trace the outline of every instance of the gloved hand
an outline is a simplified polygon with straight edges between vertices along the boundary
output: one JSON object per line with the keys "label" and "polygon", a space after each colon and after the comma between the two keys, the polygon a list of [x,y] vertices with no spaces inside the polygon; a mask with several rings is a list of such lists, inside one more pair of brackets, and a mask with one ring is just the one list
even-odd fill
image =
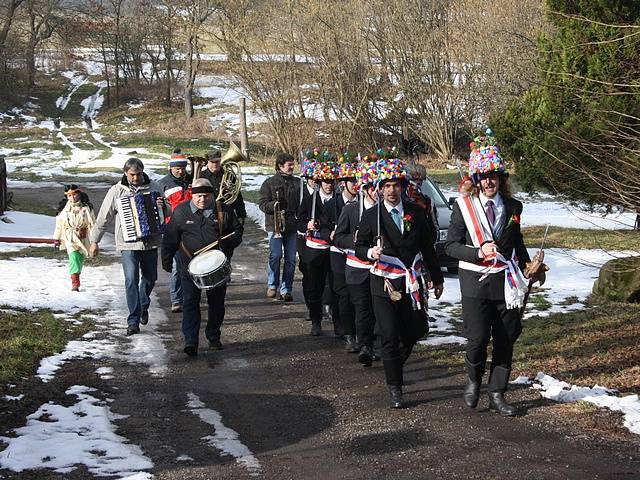
{"label": "gloved hand", "polygon": [[59,240],[55,240],[54,243],[54,247],[55,249],[59,249],[61,244],[61,241]]}

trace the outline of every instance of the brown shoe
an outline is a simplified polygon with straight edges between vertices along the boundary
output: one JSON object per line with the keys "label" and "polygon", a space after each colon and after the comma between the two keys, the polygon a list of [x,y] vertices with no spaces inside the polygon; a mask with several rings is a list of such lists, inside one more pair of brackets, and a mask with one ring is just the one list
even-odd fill
{"label": "brown shoe", "polygon": [[276,289],[268,288],[267,290],[266,297],[269,298],[276,298]]}

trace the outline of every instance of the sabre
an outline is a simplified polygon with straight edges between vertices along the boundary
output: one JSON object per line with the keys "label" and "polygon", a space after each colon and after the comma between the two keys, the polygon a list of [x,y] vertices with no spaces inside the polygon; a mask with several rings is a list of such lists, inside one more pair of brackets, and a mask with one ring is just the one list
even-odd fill
{"label": "sabre", "polygon": [[305,183],[305,179],[303,175],[302,174],[302,167],[304,160],[304,156],[302,150],[300,150],[299,153],[299,159],[301,167],[300,185],[299,204],[300,205],[302,204],[303,198],[303,192]]}
{"label": "sabre", "polygon": [[314,185],[314,189],[312,197],[312,205],[311,216],[311,220],[313,220],[315,225],[315,218],[316,206],[317,194],[319,187],[316,185]]}
{"label": "sabre", "polygon": [[[549,271],[548,267],[544,263],[544,248],[550,224],[547,224],[541,244],[540,249],[531,262],[525,267],[525,272],[529,271],[529,278],[528,287],[523,300],[523,305],[520,311],[520,318],[523,317],[531,290],[535,281],[534,276],[541,268],[543,272]],[[542,285],[542,280],[539,285]]]}
{"label": "sabre", "polygon": [[464,175],[462,171],[462,166],[461,161],[459,157],[456,157],[456,166],[461,179],[465,178],[464,177]]}

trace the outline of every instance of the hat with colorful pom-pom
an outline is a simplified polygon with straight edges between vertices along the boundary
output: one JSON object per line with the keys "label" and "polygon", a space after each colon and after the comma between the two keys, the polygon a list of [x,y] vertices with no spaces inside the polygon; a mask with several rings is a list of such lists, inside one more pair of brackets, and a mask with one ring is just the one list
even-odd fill
{"label": "hat with colorful pom-pom", "polygon": [[338,155],[337,162],[337,166],[336,179],[352,179],[356,178],[356,174],[358,165],[355,155],[351,152],[345,151]]}
{"label": "hat with colorful pom-pom", "polygon": [[469,174],[475,184],[478,184],[483,175],[494,172],[504,175],[508,175],[504,162],[500,154],[500,150],[496,142],[491,129],[487,128],[484,135],[476,136],[470,144],[469,167]]}
{"label": "hat with colorful pom-pom", "polygon": [[308,149],[305,155],[307,159],[312,159],[312,165],[311,178],[318,180],[332,180],[336,178],[336,164],[335,157],[326,149],[322,150],[318,148]]}
{"label": "hat with colorful pom-pom", "polygon": [[358,184],[358,188],[375,184],[377,177],[377,164],[378,158],[375,152],[361,158],[357,166],[356,177]]}
{"label": "hat with colorful pom-pom", "polygon": [[379,148],[376,152],[378,158],[377,165],[377,184],[381,184],[389,180],[401,180],[404,184],[408,179],[408,175],[406,165],[399,157],[398,151],[395,147]]}

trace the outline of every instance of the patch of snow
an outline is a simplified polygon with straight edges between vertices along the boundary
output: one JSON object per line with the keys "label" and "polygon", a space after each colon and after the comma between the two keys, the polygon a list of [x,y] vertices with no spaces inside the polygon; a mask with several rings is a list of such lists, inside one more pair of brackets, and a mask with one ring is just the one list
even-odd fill
{"label": "patch of snow", "polygon": [[266,231],[265,222],[265,214],[259,208],[257,204],[251,202],[245,201],[245,207],[248,217],[255,221],[262,229]]}
{"label": "patch of snow", "polygon": [[7,401],[20,401],[26,395],[22,394],[20,394],[16,396],[6,395],[2,398]]}
{"label": "patch of snow", "polygon": [[189,392],[188,395],[189,401],[187,405],[191,412],[200,418],[200,420],[214,427],[214,434],[203,437],[206,442],[223,453],[234,457],[237,463],[247,469],[251,476],[259,476],[261,473],[261,465],[250,449],[239,440],[239,434],[234,430],[224,425],[220,413],[206,406],[195,393]]}
{"label": "patch of snow", "polygon": [[141,470],[153,469],[153,464],[149,458],[144,455],[140,447],[128,443],[127,439],[116,434],[112,422],[125,417],[113,413],[105,402],[88,394],[96,390],[85,386],[74,386],[65,391],[67,395],[77,397],[77,402],[68,407],[51,403],[41,405],[36,412],[28,416],[26,426],[12,430],[16,437],[0,437],[2,441],[8,445],[0,454],[0,467],[17,472],[32,469],[49,468],[60,474],[68,473],[76,469],[77,464],[85,465],[92,474],[99,476],[124,476],[137,474]]}
{"label": "patch of snow", "polygon": [[583,401],[597,405],[599,407],[621,412],[624,416],[624,426],[629,429],[632,433],[640,434],[640,398],[636,394],[619,397],[614,395],[615,391],[598,385],[591,387],[583,387],[571,385],[566,382],[558,380],[540,371],[535,378],[535,382],[532,387],[540,392],[543,397],[559,402],[568,403]]}

